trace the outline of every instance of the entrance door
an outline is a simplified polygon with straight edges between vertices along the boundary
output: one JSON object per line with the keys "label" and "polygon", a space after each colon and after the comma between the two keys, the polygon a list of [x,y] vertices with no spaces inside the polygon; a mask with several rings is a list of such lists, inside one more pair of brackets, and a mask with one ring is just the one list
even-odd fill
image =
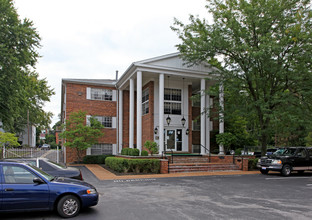
{"label": "entrance door", "polygon": [[167,129],[165,133],[165,139],[164,137],[165,142],[166,150],[181,151],[182,151],[182,129]]}
{"label": "entrance door", "polygon": [[175,151],[175,130],[167,130],[166,132],[166,136],[165,138],[166,142],[167,150],[171,150]]}

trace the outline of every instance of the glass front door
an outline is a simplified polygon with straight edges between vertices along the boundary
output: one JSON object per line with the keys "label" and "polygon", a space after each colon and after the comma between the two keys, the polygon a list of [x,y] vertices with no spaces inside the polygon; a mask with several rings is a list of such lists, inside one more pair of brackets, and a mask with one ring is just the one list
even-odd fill
{"label": "glass front door", "polygon": [[167,143],[166,142],[167,150],[175,150],[175,130],[167,130],[166,133],[166,139],[165,139]]}
{"label": "glass front door", "polygon": [[165,139],[164,137],[165,142],[166,150],[181,151],[182,151],[182,129],[169,129],[165,131]]}

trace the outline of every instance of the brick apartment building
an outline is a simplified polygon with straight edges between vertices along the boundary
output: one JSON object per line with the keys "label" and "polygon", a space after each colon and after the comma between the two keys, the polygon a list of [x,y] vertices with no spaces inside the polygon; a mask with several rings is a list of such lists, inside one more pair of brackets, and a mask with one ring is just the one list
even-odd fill
{"label": "brick apartment building", "polygon": [[[62,79],[62,123],[72,112],[80,110],[87,112],[86,122],[89,116],[95,116],[104,126],[104,135],[96,145],[86,151],[86,155],[105,154],[119,154],[124,147],[137,148],[141,151],[146,140],[154,141],[158,144],[160,155],[165,149],[179,152],[198,152],[202,154],[207,154],[206,148],[210,150],[214,147],[211,142],[211,130],[223,132],[224,122],[212,121],[209,117],[208,112],[201,114],[204,109],[212,108],[215,99],[203,92],[216,82],[208,75],[213,69],[206,64],[197,65],[190,67],[185,66],[178,53],[176,53],[132,63],[121,77],[117,80],[75,79]],[[64,149],[67,163],[75,161],[76,157],[72,149]],[[201,94],[200,101],[191,101],[191,95]],[[223,154],[223,147],[219,146],[219,151]]]}

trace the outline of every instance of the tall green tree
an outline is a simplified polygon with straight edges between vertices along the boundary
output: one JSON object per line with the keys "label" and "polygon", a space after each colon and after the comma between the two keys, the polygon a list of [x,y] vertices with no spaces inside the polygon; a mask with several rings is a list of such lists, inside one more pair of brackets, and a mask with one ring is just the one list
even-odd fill
{"label": "tall green tree", "polygon": [[77,157],[79,162],[81,162],[84,151],[93,145],[97,143],[99,138],[105,134],[101,130],[101,128],[104,128],[102,124],[93,117],[90,118],[90,122],[86,124],[86,112],[79,111],[77,112],[72,112],[69,116],[65,123],[64,130],[60,135],[60,137],[66,140],[64,146],[73,148],[76,152]]}
{"label": "tall green tree", "polygon": [[[214,73],[231,93],[231,97],[224,97],[228,101],[232,101],[230,105],[225,106],[225,111],[234,108],[242,112],[244,118],[251,118],[254,126],[253,131],[258,134],[258,138],[262,146],[262,154],[264,154],[272,133],[279,132],[277,124],[283,122],[293,124],[296,120],[310,122],[311,115],[312,61],[312,22],[311,1],[307,0],[208,0],[206,8],[214,17],[212,22],[190,15],[190,24],[184,24],[176,19],[172,28],[178,35],[182,42],[176,46],[181,53],[183,59],[190,65],[205,61],[217,67],[221,70]],[[287,120],[282,117],[288,115]]]}
{"label": "tall green tree", "polygon": [[43,111],[44,102],[50,101],[50,96],[54,94],[53,90],[48,85],[46,79],[40,79],[35,66],[39,57],[37,50],[40,46],[40,38],[31,21],[27,19],[20,20],[12,0],[0,0],[0,119],[3,123],[5,130],[15,133],[24,129],[27,122],[27,115],[29,112],[29,118],[31,123],[37,125],[43,125],[48,126],[52,113]]}

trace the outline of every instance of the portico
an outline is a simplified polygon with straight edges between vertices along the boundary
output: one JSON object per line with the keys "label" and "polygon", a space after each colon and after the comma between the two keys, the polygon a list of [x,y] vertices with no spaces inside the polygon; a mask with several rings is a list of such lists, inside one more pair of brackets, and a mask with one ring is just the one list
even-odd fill
{"label": "portico", "polygon": [[[144,143],[148,140],[157,142],[159,149],[159,155],[164,151],[199,152],[202,154],[208,154],[211,146],[210,137],[211,139],[210,131],[225,127],[222,120],[219,121],[219,126],[209,118],[209,111],[213,106],[213,97],[206,95],[205,91],[216,82],[208,75],[214,69],[204,64],[190,67],[183,65],[183,61],[179,58],[179,54],[175,53],[133,63],[126,71],[117,82],[116,87],[118,91],[118,119],[117,146],[119,154],[124,147],[137,148],[142,151]],[[200,94],[200,103],[190,99],[193,94]],[[224,152],[220,147],[220,153]]]}

